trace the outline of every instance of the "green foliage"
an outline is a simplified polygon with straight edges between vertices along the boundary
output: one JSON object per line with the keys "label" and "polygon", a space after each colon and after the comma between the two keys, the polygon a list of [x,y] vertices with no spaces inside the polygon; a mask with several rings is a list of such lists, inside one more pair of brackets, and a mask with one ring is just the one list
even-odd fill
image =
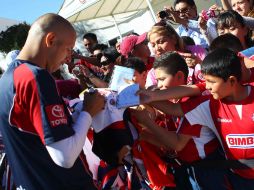
{"label": "green foliage", "polygon": [[3,30],[0,34],[0,51],[7,53],[11,51],[16,49],[20,50],[23,46],[25,42],[28,32],[30,28],[30,25],[29,25],[24,22],[16,25],[11,26],[4,31]]}

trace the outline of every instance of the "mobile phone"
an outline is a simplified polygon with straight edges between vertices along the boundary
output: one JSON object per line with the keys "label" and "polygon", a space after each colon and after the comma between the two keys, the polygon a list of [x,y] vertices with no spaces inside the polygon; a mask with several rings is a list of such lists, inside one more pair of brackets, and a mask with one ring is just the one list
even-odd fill
{"label": "mobile phone", "polygon": [[217,17],[217,14],[215,10],[202,10],[201,15],[202,13],[202,16],[206,21],[210,19],[211,18]]}

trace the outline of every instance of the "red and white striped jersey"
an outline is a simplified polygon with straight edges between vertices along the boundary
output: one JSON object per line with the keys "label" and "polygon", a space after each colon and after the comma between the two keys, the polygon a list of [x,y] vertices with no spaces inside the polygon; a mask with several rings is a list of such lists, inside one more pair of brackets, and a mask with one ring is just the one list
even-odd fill
{"label": "red and white striped jersey", "polygon": [[[192,125],[198,124],[207,126],[214,132],[221,143],[225,152],[226,157],[229,159],[254,159],[254,86],[248,86],[249,92],[249,96],[245,99],[240,102],[226,102],[222,100],[216,100],[211,97],[213,96],[202,96],[192,99],[191,99],[184,103],[181,103],[182,108],[188,121]],[[248,178],[254,178],[254,169],[243,169],[241,170],[235,170],[235,172],[242,176]]]}

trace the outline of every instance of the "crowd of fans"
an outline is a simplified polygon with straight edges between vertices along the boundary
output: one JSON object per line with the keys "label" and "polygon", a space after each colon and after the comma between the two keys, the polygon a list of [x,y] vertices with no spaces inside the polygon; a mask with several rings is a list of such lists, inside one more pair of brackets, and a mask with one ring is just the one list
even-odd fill
{"label": "crowd of fans", "polygon": [[[251,57],[254,53],[254,17],[252,0],[221,0],[222,6],[214,5],[198,14],[195,0],[175,0],[173,4],[163,8],[157,15],[158,20],[149,31],[139,35],[134,33],[124,37],[122,41],[111,47],[98,42],[96,34],[86,33],[83,37],[84,46],[90,54],[85,56],[73,49],[76,37],[74,29],[68,21],[55,14],[47,14],[42,16],[32,25],[25,44],[22,50],[10,52],[8,59],[8,68],[2,71],[0,82],[0,101],[6,103],[0,109],[0,128],[7,157],[0,168],[2,188],[33,189],[119,189],[210,190],[249,190],[254,189],[254,62]],[[132,82],[138,84],[140,89],[137,93],[140,98],[140,105],[126,108],[118,121],[113,121],[102,130],[97,132],[93,128],[93,116],[108,108],[108,104],[113,104],[100,92],[87,93],[87,89],[108,89],[115,64],[135,70]],[[78,100],[84,91],[84,102],[79,113],[75,113],[77,104],[72,100]],[[114,108],[108,112],[116,117],[118,110]],[[178,28],[172,27],[172,23],[179,24]]]}

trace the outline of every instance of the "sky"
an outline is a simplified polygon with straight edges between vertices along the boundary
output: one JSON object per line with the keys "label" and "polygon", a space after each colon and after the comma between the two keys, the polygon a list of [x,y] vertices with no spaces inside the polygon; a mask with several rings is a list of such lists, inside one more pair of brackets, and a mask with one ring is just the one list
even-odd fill
{"label": "sky", "polygon": [[64,0],[1,0],[0,13],[0,17],[17,20],[23,22],[25,21],[26,23],[31,24],[40,16],[46,13],[58,13]]}

